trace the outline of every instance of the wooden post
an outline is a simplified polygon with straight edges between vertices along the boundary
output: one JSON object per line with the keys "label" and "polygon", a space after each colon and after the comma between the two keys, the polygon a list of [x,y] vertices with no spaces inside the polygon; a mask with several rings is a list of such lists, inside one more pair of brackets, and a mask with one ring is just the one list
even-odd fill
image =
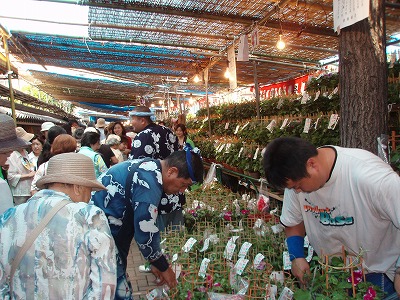
{"label": "wooden post", "polygon": [[253,61],[254,79],[255,96],[256,104],[256,113],[257,121],[260,122],[260,94],[258,81],[257,72],[257,62],[255,61]]}
{"label": "wooden post", "polygon": [[11,66],[9,58],[9,54],[7,40],[10,36],[10,35],[3,26],[0,25],[1,33],[3,41],[3,46],[5,50],[6,58],[7,70],[9,89],[9,95],[11,104],[12,118],[14,119],[14,123],[16,124],[15,103],[14,98],[14,94],[12,84],[12,73]]}

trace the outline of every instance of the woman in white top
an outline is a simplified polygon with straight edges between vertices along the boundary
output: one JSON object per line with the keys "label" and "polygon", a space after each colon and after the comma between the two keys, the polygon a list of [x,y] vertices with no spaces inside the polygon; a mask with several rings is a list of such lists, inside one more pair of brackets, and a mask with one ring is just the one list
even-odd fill
{"label": "woman in white top", "polygon": [[[12,151],[19,148],[27,147],[31,144],[18,137],[17,137],[16,133],[14,120],[12,118],[5,114],[0,113],[0,167],[5,166],[9,156],[11,155]],[[0,178],[0,215],[4,213],[7,209],[13,207],[13,199],[10,188],[5,178]]]}
{"label": "woman in white top", "polygon": [[[16,205],[26,202],[31,196],[30,191],[30,186],[36,171],[35,165],[32,163],[28,157],[28,153],[26,149],[22,148],[12,151],[12,153],[8,159],[9,167],[7,178],[13,195],[14,203]],[[34,134],[28,133],[21,127],[16,127],[16,136],[28,142],[34,137]]]}
{"label": "woman in white top", "polygon": [[30,160],[34,165],[37,171],[37,164],[38,158],[43,148],[44,142],[38,135],[34,135],[34,137],[30,140],[31,144],[31,150],[32,150],[28,155],[28,157]]}

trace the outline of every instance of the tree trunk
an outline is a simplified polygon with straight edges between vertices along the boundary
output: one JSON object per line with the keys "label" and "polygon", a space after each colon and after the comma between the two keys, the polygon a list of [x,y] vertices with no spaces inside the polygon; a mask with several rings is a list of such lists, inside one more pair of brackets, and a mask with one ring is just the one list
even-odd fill
{"label": "tree trunk", "polygon": [[339,40],[339,64],[340,124],[341,146],[346,147],[353,147],[362,148],[377,154],[377,137],[388,132],[387,123],[387,75],[385,29],[384,15],[385,9],[383,0],[371,0],[370,7],[370,17],[341,30]]}

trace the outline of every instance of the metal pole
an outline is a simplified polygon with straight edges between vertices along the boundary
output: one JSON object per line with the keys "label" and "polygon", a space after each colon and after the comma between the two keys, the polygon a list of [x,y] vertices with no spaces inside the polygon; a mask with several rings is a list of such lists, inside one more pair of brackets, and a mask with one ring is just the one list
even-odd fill
{"label": "metal pole", "polygon": [[260,96],[258,80],[257,73],[257,62],[255,61],[253,61],[254,79],[255,96],[256,104],[256,116],[258,121],[260,121]]}
{"label": "metal pole", "polygon": [[15,125],[16,123],[15,104],[14,98],[14,94],[12,84],[12,73],[11,66],[9,58],[9,54],[7,40],[11,35],[5,30],[3,26],[0,25],[1,32],[3,41],[3,46],[5,50],[6,58],[7,69],[9,88],[9,94],[11,104],[12,118],[14,119]]}

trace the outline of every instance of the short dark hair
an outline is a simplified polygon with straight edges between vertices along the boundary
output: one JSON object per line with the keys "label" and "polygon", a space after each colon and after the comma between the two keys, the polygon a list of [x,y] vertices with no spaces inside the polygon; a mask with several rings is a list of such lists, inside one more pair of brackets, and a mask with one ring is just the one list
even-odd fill
{"label": "short dark hair", "polygon": [[81,140],[81,146],[85,146],[89,147],[92,145],[98,143],[96,142],[100,142],[100,134],[96,132],[92,132],[88,131],[83,134]]}
{"label": "short dark hair", "polygon": [[274,140],[267,145],[263,158],[263,166],[266,177],[269,184],[278,189],[285,189],[288,179],[296,181],[309,176],[306,168],[306,164],[309,158],[316,156],[318,152],[316,147],[306,140],[296,137],[282,137]]}
{"label": "short dark hair", "polygon": [[[186,158],[186,151],[175,151],[167,157],[166,156],[165,161],[168,167],[176,167],[178,170],[178,177],[183,178],[190,178],[190,175],[188,169]],[[191,152],[191,158],[192,168],[194,173],[195,181],[202,184],[204,175],[204,168],[202,160],[200,156],[192,151]]]}

